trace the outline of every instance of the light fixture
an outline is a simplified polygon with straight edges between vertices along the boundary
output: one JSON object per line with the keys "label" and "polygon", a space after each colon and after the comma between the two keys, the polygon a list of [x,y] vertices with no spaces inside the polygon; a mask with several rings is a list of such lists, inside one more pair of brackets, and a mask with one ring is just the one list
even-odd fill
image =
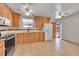
{"label": "light fixture", "polygon": [[28,12],[26,12],[26,15],[29,16],[31,14]]}
{"label": "light fixture", "polygon": [[33,11],[30,7],[30,4],[25,4],[24,8],[24,12],[26,16],[28,16],[32,15]]}
{"label": "light fixture", "polygon": [[31,9],[29,9],[29,12],[32,13],[34,11]]}
{"label": "light fixture", "polygon": [[27,16],[32,15],[33,10],[32,9],[28,9],[27,11],[26,9],[26,14]]}

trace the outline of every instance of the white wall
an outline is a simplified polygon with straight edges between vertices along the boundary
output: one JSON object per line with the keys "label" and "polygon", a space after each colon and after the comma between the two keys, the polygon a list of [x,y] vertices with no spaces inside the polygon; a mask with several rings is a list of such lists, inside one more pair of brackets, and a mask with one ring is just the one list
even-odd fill
{"label": "white wall", "polygon": [[79,12],[76,13],[72,15],[62,19],[63,20],[62,23],[62,31],[63,39],[71,41],[75,43],[79,43]]}

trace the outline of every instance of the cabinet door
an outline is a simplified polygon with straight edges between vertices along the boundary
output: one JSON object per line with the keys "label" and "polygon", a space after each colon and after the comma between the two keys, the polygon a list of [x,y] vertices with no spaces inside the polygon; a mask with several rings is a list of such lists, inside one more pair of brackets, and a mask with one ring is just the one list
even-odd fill
{"label": "cabinet door", "polygon": [[36,28],[40,28],[40,20],[36,20],[36,25],[35,23],[36,27]]}
{"label": "cabinet door", "polygon": [[9,10],[8,6],[4,3],[0,3],[0,16],[2,16],[8,19],[8,18],[9,14],[8,16]]}
{"label": "cabinet door", "polygon": [[28,33],[24,33],[24,44],[26,44],[28,40]]}
{"label": "cabinet door", "polygon": [[1,7],[0,8],[0,16],[3,16],[3,11]]}
{"label": "cabinet door", "polygon": [[24,42],[24,33],[21,33],[21,41],[20,39],[22,45]]}
{"label": "cabinet door", "polygon": [[18,33],[17,35],[16,33],[16,42],[17,40],[16,44],[23,44],[23,34],[22,33]]}
{"label": "cabinet door", "polygon": [[0,3],[0,16],[4,16],[4,4]]}
{"label": "cabinet door", "polygon": [[46,23],[50,23],[50,19],[48,17],[46,20]]}
{"label": "cabinet door", "polygon": [[35,35],[34,32],[28,32],[30,33],[25,33],[24,37],[25,36],[24,41],[25,45],[27,43],[29,43],[35,42],[35,37],[34,39]]}
{"label": "cabinet door", "polygon": [[42,20],[43,22],[42,17],[38,16],[36,16],[35,19],[35,24],[36,28],[40,28],[42,24]]}
{"label": "cabinet door", "polygon": [[42,24],[49,23],[50,23],[50,18],[46,17],[36,16],[34,17],[35,21],[36,28],[40,28],[44,25]]}
{"label": "cabinet door", "polygon": [[43,23],[45,24],[46,23],[50,23],[50,18],[45,18],[44,16],[43,20],[44,18]]}
{"label": "cabinet door", "polygon": [[44,32],[39,32],[39,41],[44,41]]}
{"label": "cabinet door", "polygon": [[35,32],[35,39],[34,37],[35,42],[39,42],[39,32]]}
{"label": "cabinet door", "polygon": [[35,42],[35,33],[33,32],[31,33],[30,34],[30,42]]}
{"label": "cabinet door", "polygon": [[28,37],[27,42],[30,43],[32,42],[32,33],[29,32],[27,35]]}
{"label": "cabinet door", "polygon": [[14,13],[13,14],[13,20],[12,24],[13,22],[13,27],[19,27],[20,21],[20,14]]}
{"label": "cabinet door", "polygon": [[28,35],[28,43],[31,43],[32,41],[32,33],[29,32]]}
{"label": "cabinet door", "polygon": [[0,41],[0,56],[5,56],[5,52],[4,41]]}
{"label": "cabinet door", "polygon": [[0,56],[5,56],[5,47],[3,46],[1,47],[0,48]]}

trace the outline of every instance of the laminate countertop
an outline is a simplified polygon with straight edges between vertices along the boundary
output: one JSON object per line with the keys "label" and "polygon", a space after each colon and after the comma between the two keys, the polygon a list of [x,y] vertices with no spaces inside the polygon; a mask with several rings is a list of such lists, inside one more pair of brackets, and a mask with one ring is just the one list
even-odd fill
{"label": "laminate countertop", "polygon": [[27,33],[38,32],[44,32],[42,31],[29,31],[31,32],[23,31],[9,31],[6,33],[10,34],[14,34],[21,33]]}
{"label": "laminate countertop", "polygon": [[0,36],[0,42],[6,40],[5,38],[1,38]]}
{"label": "laminate countertop", "polygon": [[27,29],[29,28],[25,29],[27,28],[22,28],[10,27],[6,27],[0,26],[0,32],[1,32],[9,34],[13,34],[20,33],[24,33],[37,32],[45,32],[41,29],[39,28],[35,28]]}
{"label": "laminate countertop", "polygon": [[9,30],[1,30],[0,32],[2,32],[8,34],[12,34],[21,33],[25,33],[36,32],[45,32],[43,30],[39,30],[35,29],[31,30],[27,30],[23,29],[24,30],[20,29],[15,30],[17,29],[11,29]]}

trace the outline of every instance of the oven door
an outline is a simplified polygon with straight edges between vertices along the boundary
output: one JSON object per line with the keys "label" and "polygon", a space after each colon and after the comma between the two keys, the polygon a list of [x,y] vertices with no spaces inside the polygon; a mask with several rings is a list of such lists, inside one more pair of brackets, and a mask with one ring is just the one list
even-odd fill
{"label": "oven door", "polygon": [[6,57],[15,46],[15,36],[11,36],[13,37],[8,37],[5,41],[5,49],[6,47],[5,54]]}

